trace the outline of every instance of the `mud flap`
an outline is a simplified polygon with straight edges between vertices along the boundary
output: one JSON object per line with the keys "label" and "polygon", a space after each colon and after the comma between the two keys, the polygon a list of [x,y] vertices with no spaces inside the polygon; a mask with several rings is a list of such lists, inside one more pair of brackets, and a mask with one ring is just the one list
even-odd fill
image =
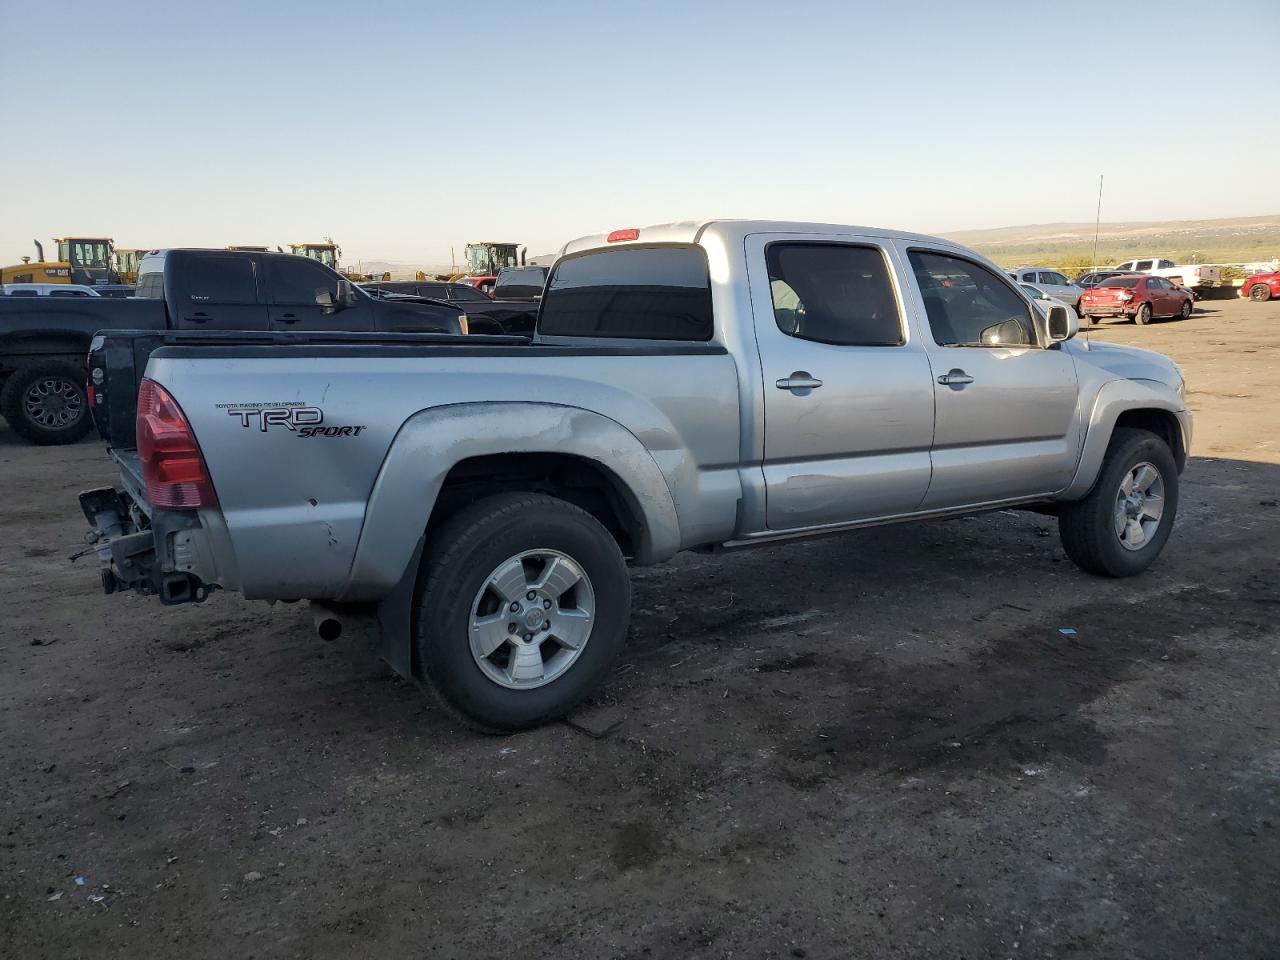
{"label": "mud flap", "polygon": [[419,675],[413,633],[413,606],[417,588],[418,575],[425,544],[425,535],[419,537],[415,549],[402,577],[390,594],[377,605],[377,616],[379,628],[379,655],[397,674],[407,680],[414,680]]}

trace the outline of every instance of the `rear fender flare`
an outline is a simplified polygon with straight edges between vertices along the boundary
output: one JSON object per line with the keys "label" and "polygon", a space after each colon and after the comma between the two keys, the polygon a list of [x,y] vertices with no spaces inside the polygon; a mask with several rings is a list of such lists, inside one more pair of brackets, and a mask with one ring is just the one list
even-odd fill
{"label": "rear fender flare", "polygon": [[460,403],[423,410],[408,419],[398,431],[373,485],[347,585],[339,599],[349,601],[380,599],[404,577],[448,473],[459,462],[474,457],[505,453],[553,453],[573,455],[594,461],[618,479],[641,528],[635,532],[635,561],[653,563],[673,556],[680,547],[680,529],[672,493],[656,461],[638,438],[619,423],[598,413],[570,406],[521,402]]}

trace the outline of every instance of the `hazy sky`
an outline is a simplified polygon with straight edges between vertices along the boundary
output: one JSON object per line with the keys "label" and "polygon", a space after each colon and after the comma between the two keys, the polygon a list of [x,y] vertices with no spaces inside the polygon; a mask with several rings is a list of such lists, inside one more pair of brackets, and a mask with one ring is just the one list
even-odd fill
{"label": "hazy sky", "polygon": [[1072,4],[966,2],[697,2],[539,0],[531,3],[325,2],[321,0],[60,2],[45,27],[18,31],[15,18],[30,4],[0,0],[8,35],[0,56],[0,84],[8,109],[0,160],[0,262],[15,262],[31,244],[64,233],[111,235],[120,246],[274,244],[333,235],[352,263],[358,258],[443,262],[468,239],[513,240],[543,254],[578,235],[602,229],[703,216],[810,219],[934,231],[1093,218],[1098,172],[1106,173],[1105,220],[1197,218],[1280,212],[1280,60],[1274,48],[1245,41],[1274,32],[1277,2]]}

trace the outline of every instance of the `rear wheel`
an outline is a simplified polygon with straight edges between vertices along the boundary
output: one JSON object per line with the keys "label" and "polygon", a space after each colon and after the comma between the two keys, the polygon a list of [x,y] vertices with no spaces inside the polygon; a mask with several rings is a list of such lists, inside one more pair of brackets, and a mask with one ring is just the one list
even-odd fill
{"label": "rear wheel", "polygon": [[1113,436],[1093,490],[1085,499],[1066,505],[1059,517],[1060,538],[1069,557],[1083,570],[1100,576],[1123,577],[1141,573],[1157,558],[1167,540],[1175,518],[1178,502],[1178,476],[1173,454],[1162,439],[1146,430],[1119,427]]}
{"label": "rear wheel", "polygon": [[83,437],[92,426],[86,395],[84,370],[73,363],[56,360],[42,360],[21,367],[11,375],[0,393],[0,411],[14,431],[30,442],[39,445],[53,445],[71,443]]}
{"label": "rear wheel", "polygon": [[1143,303],[1135,314],[1134,321],[1137,325],[1145,325],[1149,324],[1152,318],[1152,310],[1149,303]]}
{"label": "rear wheel", "polygon": [[1264,302],[1270,299],[1271,293],[1269,287],[1264,283],[1256,283],[1250,290],[1249,297],[1252,301],[1259,302]]}
{"label": "rear wheel", "polygon": [[416,607],[415,642],[425,683],[449,711],[477,729],[496,733],[527,728],[561,717],[602,682],[624,643],[629,616],[630,584],[622,554],[613,537],[591,514],[549,495],[517,493],[492,496],[468,506],[449,519],[431,539]]}

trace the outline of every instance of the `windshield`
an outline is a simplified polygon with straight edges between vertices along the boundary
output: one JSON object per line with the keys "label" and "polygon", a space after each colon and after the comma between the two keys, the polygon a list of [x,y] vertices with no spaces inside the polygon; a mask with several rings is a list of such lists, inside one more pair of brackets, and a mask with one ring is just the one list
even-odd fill
{"label": "windshield", "polygon": [[78,266],[94,268],[107,268],[109,261],[109,245],[104,241],[80,240],[70,241],[70,256],[69,261],[73,267]]}
{"label": "windshield", "polygon": [[1121,277],[1103,280],[1098,286],[1103,287],[1126,288],[1134,288],[1137,284],[1140,278],[1132,277]]}
{"label": "windshield", "polygon": [[517,244],[480,243],[478,244],[469,244],[465,250],[468,272],[474,275],[494,275],[504,267],[517,265]]}
{"label": "windshield", "polygon": [[1042,292],[1034,286],[1027,284],[1019,284],[1024,293],[1032,299],[1040,299],[1044,296]]}
{"label": "windshield", "polygon": [[335,248],[312,248],[307,254],[324,265],[336,270],[338,261]]}

